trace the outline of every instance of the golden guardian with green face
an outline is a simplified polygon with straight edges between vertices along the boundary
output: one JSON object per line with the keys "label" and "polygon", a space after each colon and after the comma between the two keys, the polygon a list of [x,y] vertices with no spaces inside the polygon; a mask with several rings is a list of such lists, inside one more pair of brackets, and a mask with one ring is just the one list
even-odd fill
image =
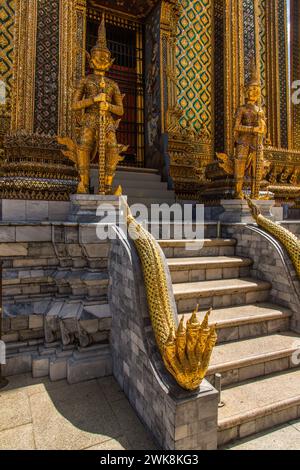
{"label": "golden guardian with green face", "polygon": [[73,111],[82,111],[80,122],[80,134],[77,144],[77,165],[80,177],[78,193],[89,193],[89,173],[91,161],[98,151],[99,157],[99,194],[111,194],[113,180],[118,162],[122,160],[120,153],[127,148],[122,145],[118,145],[116,133],[120,120],[124,113],[123,100],[124,96],[121,95],[118,84],[104,75],[110,69],[114,62],[107,46],[105,22],[103,17],[98,33],[98,39],[90,54],[90,65],[92,72],[79,81],[74,94],[72,107]]}
{"label": "golden guardian with green face", "polygon": [[243,191],[244,176],[248,171],[251,175],[251,197],[255,199],[259,197],[259,189],[263,167],[263,141],[267,131],[265,113],[261,105],[261,87],[256,67],[252,64],[250,79],[245,89],[245,93],[246,103],[237,110],[235,121],[234,134],[236,151],[235,154],[234,171],[235,181],[235,197],[240,199],[244,198]]}

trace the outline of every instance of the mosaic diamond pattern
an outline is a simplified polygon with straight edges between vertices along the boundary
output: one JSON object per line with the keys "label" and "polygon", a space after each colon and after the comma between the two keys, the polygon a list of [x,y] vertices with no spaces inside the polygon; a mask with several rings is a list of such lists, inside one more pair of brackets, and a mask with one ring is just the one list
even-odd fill
{"label": "mosaic diamond pattern", "polygon": [[184,111],[182,125],[185,126],[188,119],[198,132],[204,123],[210,135],[212,131],[212,111],[211,107],[212,79],[212,13],[211,0],[180,0],[182,8],[182,12],[178,27],[177,54],[177,65],[178,81],[179,101],[180,105]]}
{"label": "mosaic diamond pattern", "polygon": [[6,85],[6,95],[8,99],[11,95],[13,75],[13,52],[14,30],[15,4],[15,0],[0,0],[0,20],[1,24],[0,39],[0,76]]}
{"label": "mosaic diamond pattern", "polygon": [[224,44],[224,0],[214,0],[214,17],[215,30],[214,59],[215,91],[215,106],[214,104],[215,112],[215,151],[224,152],[225,144],[224,119],[224,56],[223,52]]}
{"label": "mosaic diamond pattern", "polygon": [[[292,49],[292,59],[293,63],[292,72],[292,81],[299,80],[300,74],[300,56],[299,52],[300,30],[300,21],[298,20],[300,17],[300,3],[298,0],[293,3],[293,14],[296,19],[292,32],[292,40],[295,45]],[[300,105],[292,105],[292,116],[293,138],[293,148],[300,150]]]}
{"label": "mosaic diamond pattern", "polygon": [[262,90],[262,94],[265,104],[267,99],[266,80],[266,43],[266,0],[260,0],[259,5],[260,27],[260,43],[261,65],[261,76]]}
{"label": "mosaic diamond pattern", "polygon": [[288,114],[287,103],[288,99],[287,82],[286,56],[287,56],[286,44],[285,39],[286,39],[285,26],[285,12],[286,4],[285,0],[279,0],[278,11],[279,21],[278,19],[279,37],[279,70],[280,92],[280,116],[281,148],[288,148],[288,123],[287,118]]}
{"label": "mosaic diamond pattern", "polygon": [[245,83],[249,82],[250,74],[250,63],[251,57],[255,57],[256,52],[255,41],[255,29],[254,6],[254,0],[243,0],[244,27],[244,56],[245,64],[244,62],[245,76]]}
{"label": "mosaic diamond pattern", "polygon": [[57,134],[58,124],[58,114],[59,60],[59,0],[51,1],[39,0],[38,5],[38,11],[36,65],[35,90],[35,108],[34,129],[36,133],[49,135],[53,135]]}

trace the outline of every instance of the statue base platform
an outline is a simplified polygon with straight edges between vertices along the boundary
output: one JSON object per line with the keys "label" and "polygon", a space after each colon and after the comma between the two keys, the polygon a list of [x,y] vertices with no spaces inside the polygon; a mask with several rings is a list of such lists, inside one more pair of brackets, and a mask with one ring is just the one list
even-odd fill
{"label": "statue base platform", "polygon": [[[253,223],[254,221],[251,211],[246,200],[233,199],[231,200],[221,200],[221,205],[224,210],[224,212],[220,215],[219,220],[224,223]],[[257,205],[263,216],[272,220],[274,220],[274,217],[272,213],[272,209],[275,205],[275,200],[254,200],[253,202]]]}
{"label": "statue base platform", "polygon": [[101,222],[105,217],[105,222],[110,223],[116,223],[116,218],[120,212],[122,198],[118,196],[85,194],[77,194],[71,196],[70,200],[71,202],[71,207],[69,215],[69,221],[83,223],[94,223]]}
{"label": "statue base platform", "polygon": [[70,209],[70,201],[55,201],[33,200],[9,199],[0,199],[0,221],[3,222],[45,222],[56,222],[67,221]]}

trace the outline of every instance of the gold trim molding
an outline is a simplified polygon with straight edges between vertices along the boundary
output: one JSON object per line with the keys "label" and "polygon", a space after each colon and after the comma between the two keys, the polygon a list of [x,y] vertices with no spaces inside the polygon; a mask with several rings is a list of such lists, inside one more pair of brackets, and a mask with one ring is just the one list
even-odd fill
{"label": "gold trim molding", "polygon": [[11,126],[11,133],[21,129],[29,133],[33,133],[34,107],[35,79],[36,38],[37,26],[37,0],[16,0],[15,27],[15,38],[14,83],[12,97]]}

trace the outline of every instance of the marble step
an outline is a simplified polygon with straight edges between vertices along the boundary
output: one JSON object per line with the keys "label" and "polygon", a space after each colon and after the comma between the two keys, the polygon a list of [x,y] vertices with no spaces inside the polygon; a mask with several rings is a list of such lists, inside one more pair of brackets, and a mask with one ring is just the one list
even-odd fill
{"label": "marble step", "polygon": [[145,179],[135,180],[126,180],[126,181],[115,179],[114,182],[114,186],[118,185],[119,183],[122,187],[123,191],[123,195],[129,195],[136,190],[141,191],[145,190],[148,191],[161,191],[168,192],[168,187],[167,183],[162,182],[154,180],[155,181],[151,180],[150,181]]}
{"label": "marble step", "polygon": [[236,240],[232,239],[226,239],[210,238],[212,239],[196,240],[190,240],[186,239],[176,240],[159,240],[159,244],[167,258],[198,257],[206,256],[204,257],[212,256],[234,256],[235,252]]}
{"label": "marble step", "polygon": [[[159,222],[155,221],[153,216],[153,220],[150,222],[143,222],[143,226],[148,229],[157,240],[164,241],[176,240],[181,239],[186,240],[190,238],[192,234],[201,234],[201,238],[205,238],[209,239],[212,237],[216,237],[217,233],[217,223],[213,222],[201,223],[202,222],[196,223],[192,221],[185,221],[184,223],[181,221]],[[191,248],[196,247],[194,244]],[[190,256],[188,253],[186,256]],[[199,242],[198,247],[199,249]]]}
{"label": "marble step", "polygon": [[160,185],[155,187],[149,186],[141,183],[138,187],[135,183],[131,186],[126,184],[122,186],[123,190],[123,195],[127,196],[129,200],[131,199],[148,198],[152,200],[170,199],[175,200],[175,195],[174,191],[168,191],[165,187]]}
{"label": "marble step", "polygon": [[235,441],[298,418],[300,417],[300,368],[278,373],[256,380],[251,380],[233,387],[230,387],[222,391],[222,400],[226,405],[219,409],[218,428],[218,445],[221,447],[230,442]]}
{"label": "marble step", "polygon": [[157,181],[161,182],[161,176],[157,170],[148,171],[148,169],[137,169],[133,171],[123,170],[117,170],[114,181],[124,181],[122,182],[131,181]]}
{"label": "marble step", "polygon": [[[260,303],[219,309],[214,309],[209,319],[209,324],[217,324],[218,344],[220,344],[231,341],[235,341],[289,330],[290,323],[290,319],[292,312],[288,309],[269,303]],[[184,315],[185,323],[191,316],[191,312]],[[198,317],[203,318],[205,311]]]}
{"label": "marble step", "polygon": [[291,368],[296,367],[293,363],[293,355],[299,349],[300,343],[300,336],[289,331],[285,332],[258,337],[217,345],[214,349],[207,374],[207,380],[214,384],[214,376],[217,372],[222,374],[222,385],[225,386],[234,384],[257,377],[264,376]]}
{"label": "marble step", "polygon": [[134,204],[140,204],[146,206],[147,208],[151,208],[151,204],[166,204],[170,206],[174,205],[175,199],[174,195],[170,194],[166,191],[165,195],[158,198],[154,194],[152,198],[148,195],[143,195],[139,197],[137,196],[132,196],[128,197],[128,203],[130,207]]}
{"label": "marble step", "polygon": [[229,307],[267,301],[271,285],[269,282],[248,278],[209,281],[192,282],[177,284],[173,284],[173,290],[178,310],[178,313],[186,313],[194,310],[195,307],[198,303],[201,309],[212,307],[216,308]]}
{"label": "marble step", "polygon": [[167,261],[171,274],[172,282],[176,283],[217,280],[235,278],[249,276],[250,272],[249,268],[252,264],[252,260],[248,258],[219,256],[214,257],[203,257],[181,258],[169,258]]}

